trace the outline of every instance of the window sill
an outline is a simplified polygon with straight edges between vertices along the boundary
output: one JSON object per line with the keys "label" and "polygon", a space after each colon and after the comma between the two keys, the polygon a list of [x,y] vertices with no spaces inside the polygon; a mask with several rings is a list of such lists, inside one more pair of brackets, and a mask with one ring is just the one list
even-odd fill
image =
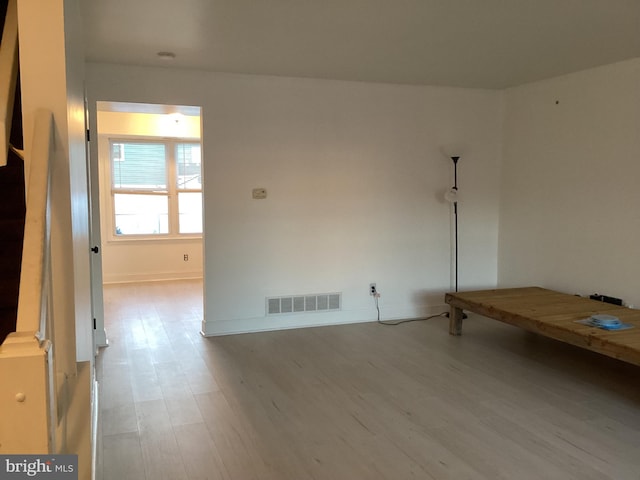
{"label": "window sill", "polygon": [[111,245],[124,244],[156,243],[181,242],[201,242],[204,237],[200,234],[196,235],[172,236],[122,236],[124,237],[116,236],[111,236],[106,242]]}

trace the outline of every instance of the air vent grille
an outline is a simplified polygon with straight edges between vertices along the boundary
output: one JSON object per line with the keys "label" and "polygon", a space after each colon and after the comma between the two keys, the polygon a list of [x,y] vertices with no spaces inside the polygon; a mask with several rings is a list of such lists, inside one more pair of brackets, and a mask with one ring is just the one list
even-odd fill
{"label": "air vent grille", "polygon": [[313,294],[297,295],[277,297],[270,297],[266,299],[266,307],[267,315],[278,315],[296,313],[336,311],[341,309],[341,293],[324,293],[322,294]]}

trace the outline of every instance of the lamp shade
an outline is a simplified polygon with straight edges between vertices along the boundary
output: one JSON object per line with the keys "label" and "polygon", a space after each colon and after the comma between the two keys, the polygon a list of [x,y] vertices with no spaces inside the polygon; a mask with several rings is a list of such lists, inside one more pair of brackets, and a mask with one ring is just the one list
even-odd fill
{"label": "lamp shade", "polygon": [[453,187],[447,191],[444,196],[445,200],[451,203],[454,203],[458,201],[458,189],[455,187]]}

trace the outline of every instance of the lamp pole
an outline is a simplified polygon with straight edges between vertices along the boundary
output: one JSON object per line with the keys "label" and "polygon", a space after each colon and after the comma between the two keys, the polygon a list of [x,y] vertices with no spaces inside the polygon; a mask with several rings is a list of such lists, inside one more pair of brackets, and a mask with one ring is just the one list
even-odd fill
{"label": "lamp pole", "polygon": [[[453,202],[454,214],[454,240],[455,248],[454,252],[455,274],[455,292],[458,292],[458,207],[457,196]],[[452,156],[451,159],[454,165],[454,182],[453,189],[456,194],[458,189],[457,182],[457,163],[461,156]]]}

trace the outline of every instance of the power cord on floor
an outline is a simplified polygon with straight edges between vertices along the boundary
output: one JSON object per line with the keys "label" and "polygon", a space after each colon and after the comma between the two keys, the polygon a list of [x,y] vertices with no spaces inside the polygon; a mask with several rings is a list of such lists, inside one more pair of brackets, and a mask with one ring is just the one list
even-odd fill
{"label": "power cord on floor", "polygon": [[377,292],[373,295],[377,312],[377,323],[387,326],[396,326],[401,324],[420,321],[424,321],[439,317],[449,317],[449,312],[444,312],[426,317],[422,318],[409,319],[394,321],[382,321],[381,318],[380,309],[378,300],[381,295]]}

